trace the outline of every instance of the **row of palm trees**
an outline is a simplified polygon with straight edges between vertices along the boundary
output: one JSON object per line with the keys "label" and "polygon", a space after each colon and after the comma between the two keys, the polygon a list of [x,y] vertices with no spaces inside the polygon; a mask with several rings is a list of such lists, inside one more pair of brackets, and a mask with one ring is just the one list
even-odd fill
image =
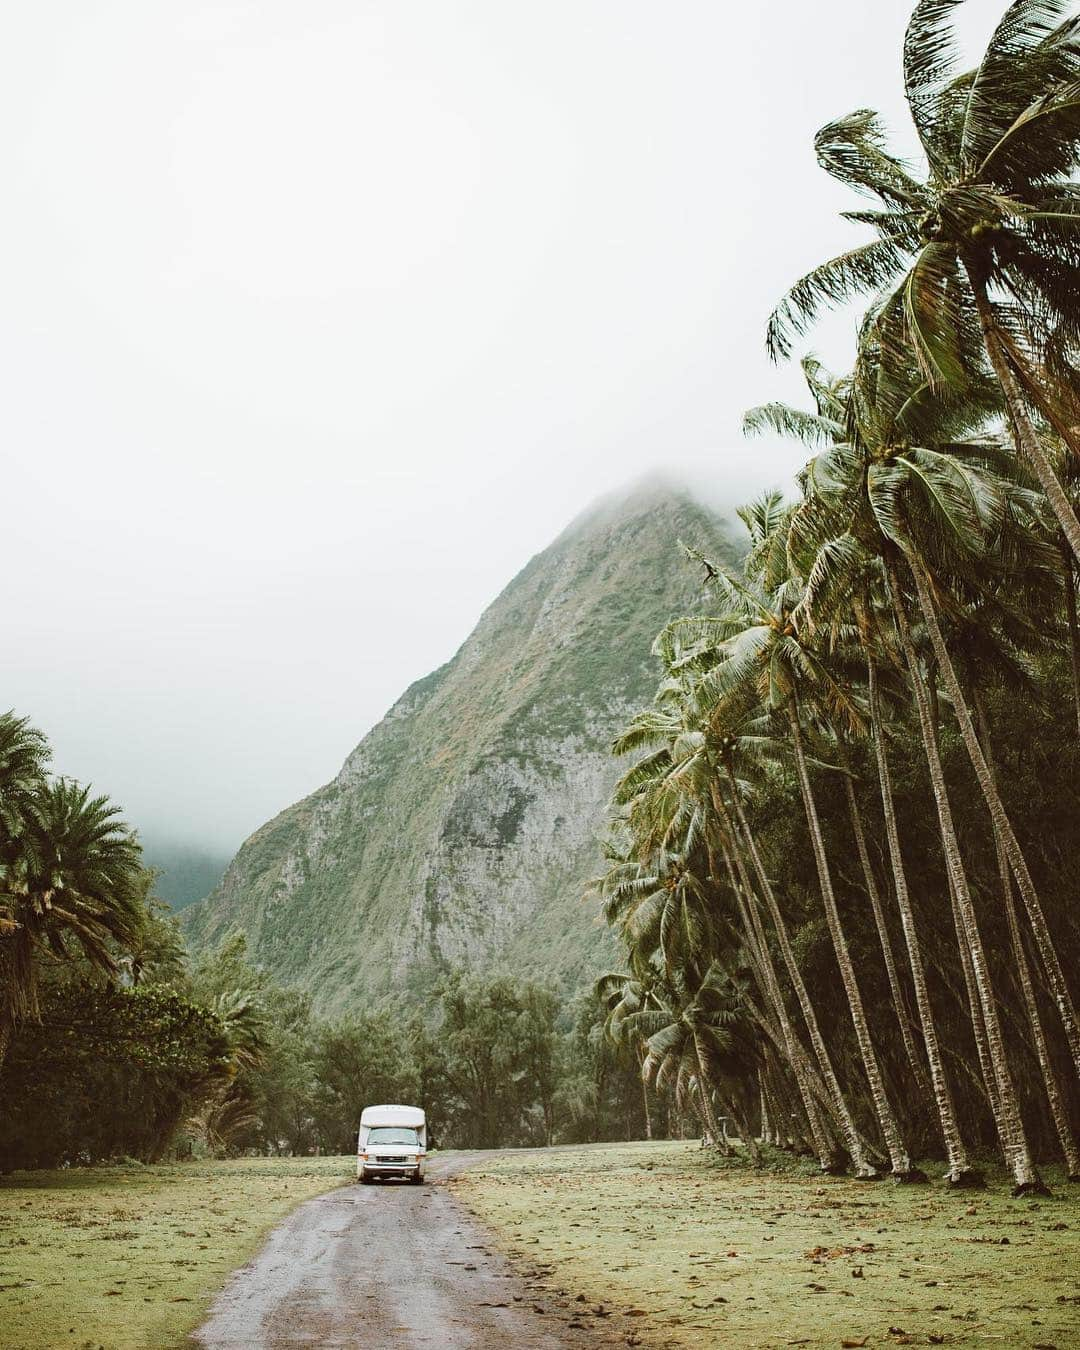
{"label": "row of palm trees", "polygon": [[[921,173],[891,152],[878,116],[864,109],[821,129],[814,144],[827,172],[871,199],[873,208],[845,213],[877,237],[817,267],[794,286],[768,322],[768,348],[783,357],[824,306],[868,296],[853,371],[837,378],[806,358],[807,408],[770,403],[747,414],[746,430],[795,436],[813,452],[791,502],[771,493],[740,512],[751,539],[741,570],[689,551],[703,566],[718,612],[674,621],[655,643],[664,674],[654,707],[634,718],[615,750],[645,753],[618,784],[616,841],[597,891],[627,947],[628,972],[603,979],[611,1034],[639,1047],[645,1078],[692,1107],[715,1139],[718,1103],[746,1137],[807,1144],[826,1168],[920,1180],[901,1095],[933,1103],[934,1137],[919,1144],[943,1151],[952,1184],[979,1184],[957,1097],[976,1083],[1018,1191],[1042,1188],[1016,1083],[1016,1037],[1030,1047],[1067,1172],[1080,1178],[1080,1159],[1068,1111],[1080,1076],[1080,1020],[1053,926],[998,779],[991,708],[995,689],[1032,690],[1045,668],[1038,659],[1052,643],[1068,641],[1080,724],[1075,582],[1080,536],[1073,489],[1080,441],[1080,186],[1072,180],[1080,155],[1080,22],[1064,0],[1018,0],[1008,7],[975,70],[958,70],[951,21],[960,0],[918,0],[904,39],[904,90],[926,162]],[[962,1082],[941,1026],[940,954],[929,950],[894,782],[897,728],[918,741],[940,849],[940,903],[949,915],[977,1068]],[[816,897],[850,1024],[851,1056],[822,1030],[820,977],[812,983],[757,822],[778,780],[792,786],[802,807]],[[956,777],[945,774],[943,735],[958,738],[993,844],[1000,906],[1021,1007],[1010,1007],[986,943],[987,899],[972,883],[971,842],[962,836]],[[891,1022],[869,1015],[836,878],[856,867],[890,991]],[[822,824],[822,785],[839,780],[848,818],[842,838]],[[851,766],[872,747],[873,802]],[[882,841],[888,885],[875,872],[871,845]]]}

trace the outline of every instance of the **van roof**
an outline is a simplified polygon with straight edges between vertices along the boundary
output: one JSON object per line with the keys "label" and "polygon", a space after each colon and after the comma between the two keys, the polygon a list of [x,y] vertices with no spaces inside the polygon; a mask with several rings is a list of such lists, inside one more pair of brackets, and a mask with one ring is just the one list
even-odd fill
{"label": "van roof", "polygon": [[364,1109],[360,1119],[361,1126],[396,1125],[410,1127],[419,1127],[425,1125],[425,1114],[423,1110],[415,1107],[397,1104],[372,1105]]}

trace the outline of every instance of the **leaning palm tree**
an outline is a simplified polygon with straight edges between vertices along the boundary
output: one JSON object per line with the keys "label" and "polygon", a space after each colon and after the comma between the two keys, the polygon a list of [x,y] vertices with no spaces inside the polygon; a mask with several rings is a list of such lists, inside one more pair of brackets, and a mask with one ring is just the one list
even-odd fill
{"label": "leaning palm tree", "polygon": [[10,930],[0,935],[0,1065],[17,1022],[38,1012],[38,960],[44,953],[63,961],[78,951],[94,969],[111,974],[118,969],[113,944],[135,944],[143,922],[143,873],[139,845],[120,817],[119,809],[104,796],[92,797],[90,788],[62,778],[47,782],[35,791],[13,863],[8,863],[1,900],[11,915]]}
{"label": "leaning palm tree", "polygon": [[825,262],[796,283],[770,319],[766,341],[774,357],[784,356],[823,305],[871,294],[884,327],[911,349],[934,387],[962,388],[973,377],[971,343],[977,337],[999,383],[1020,454],[1036,475],[1074,557],[1080,560],[1080,521],[1037,433],[1030,408],[1036,408],[1079,450],[1076,295],[1080,289],[1080,190],[1071,177],[1080,158],[1080,25],[1068,0],[1014,0],[999,23],[976,70],[958,74],[950,21],[961,0],[919,0],[909,21],[904,48],[904,91],[929,169],[923,177],[890,152],[878,115],[864,109],[823,127],[815,139],[818,161],[836,179],[878,200],[878,209],[845,213],[847,218],[874,228],[878,239]]}
{"label": "leaning palm tree", "polygon": [[[1023,550],[1036,555],[1041,547],[1037,503],[984,462],[964,458],[960,448],[913,448],[896,442],[897,427],[888,423],[893,390],[904,385],[896,373],[886,373],[879,361],[872,377],[874,417],[864,417],[862,424],[888,436],[889,456],[869,470],[868,493],[879,523],[890,543],[883,554],[894,604],[903,604],[903,585],[896,563],[903,557],[933,655],[982,796],[1024,904],[1078,1074],[1080,1070],[1080,1019],[1025,855],[978,736],[963,687],[941,626],[940,612],[949,602],[948,580],[951,567],[976,566],[975,582],[993,571],[995,549],[1001,550],[1010,533],[1021,537]],[[993,454],[993,444],[975,448],[977,454]],[[1054,566],[1045,547],[1047,572]]]}
{"label": "leaning palm tree", "polygon": [[966,703],[938,620],[939,595],[933,593],[951,569],[974,586],[1014,551],[1013,535],[1022,534],[1027,548],[1038,554],[1037,505],[1029,494],[994,471],[998,450],[992,438],[962,440],[983,413],[969,401],[937,399],[920,373],[885,359],[869,321],[863,332],[863,348],[851,390],[847,440],[821,451],[803,477],[806,496],[788,532],[797,553],[814,552],[802,611],[809,618],[823,595],[841,592],[867,549],[881,561],[921,732],[937,810],[961,955],[976,994],[971,1011],[977,1036],[985,1030],[987,1089],[1018,1190],[1041,1188],[1021,1120],[983,944],[960,849],[938,746],[936,723],[912,625],[910,595],[912,589],[991,817],[1005,845],[1050,974],[1067,1036],[1075,1026],[1069,994],[1025,864],[974,733]]}
{"label": "leaning palm tree", "polygon": [[900,1181],[926,1179],[913,1166],[884,1083],[835,895],[830,861],[809,769],[805,726],[810,706],[817,704],[844,718],[859,718],[851,699],[832,673],[821,654],[800,638],[791,617],[802,596],[801,582],[787,567],[777,568],[776,559],[786,559],[786,516],[776,514],[775,503],[767,497],[740,512],[751,533],[750,577],[741,578],[719,564],[710,563],[709,572],[729,610],[714,645],[709,645],[708,622],[689,621],[687,627],[700,631],[702,693],[722,711],[732,698],[741,700],[752,686],[766,709],[785,722],[809,831],[823,906],[873,1104],[895,1177]]}
{"label": "leaning palm tree", "polygon": [[[982,1186],[984,1175],[971,1166],[945,1065],[942,1042],[929,989],[926,960],[907,878],[888,751],[886,705],[889,695],[889,674],[897,665],[895,630],[884,596],[877,530],[861,521],[859,513],[865,485],[866,458],[851,441],[859,436],[853,421],[853,378],[828,376],[816,362],[807,381],[816,409],[814,414],[776,402],[750,411],[743,420],[746,433],[779,432],[818,452],[799,476],[804,499],[791,518],[785,544],[808,581],[799,608],[799,624],[812,630],[828,628],[831,635],[851,633],[865,661],[869,727],[873,745],[889,859],[939,1125],[947,1156],[949,1182],[955,1186]],[[985,1066],[988,1091],[994,1097],[994,1081],[984,1037],[977,1033],[983,1024],[965,945],[960,948],[980,1057]],[[908,439],[915,432],[923,400],[921,392],[899,401],[897,419]],[[959,435],[978,414],[969,399],[948,432]],[[898,1001],[897,1016],[904,1021]]]}
{"label": "leaning palm tree", "polygon": [[[690,915],[675,894],[658,892],[658,852],[676,844],[685,858],[700,840],[708,856],[723,855],[747,956],[754,968],[765,1006],[754,1013],[763,1031],[785,1057],[795,1078],[819,1161],[826,1172],[843,1169],[822,1117],[822,1108],[834,1124],[860,1177],[875,1175],[840,1085],[778,903],[739,798],[744,786],[736,777],[736,762],[751,756],[760,763],[772,740],[750,717],[750,706],[718,729],[714,708],[700,697],[679,634],[683,625],[677,622],[664,629],[653,646],[665,669],[655,708],[639,713],[614,744],[615,753],[649,750],[616,785],[614,803],[627,809],[627,825],[649,861],[640,871],[627,871],[625,859],[597,887],[609,906],[609,917],[632,915],[634,922],[624,928],[632,960],[637,951],[647,960],[652,951],[641,940],[652,930],[638,920],[640,914],[694,918],[683,952],[702,959],[695,939],[709,928],[696,905]],[[787,972],[803,1014],[817,1067],[812,1066],[792,1028],[744,854],[749,849]],[[664,942],[665,962],[670,966],[675,948]],[[687,928],[682,922],[668,929],[678,939]],[[721,776],[735,797],[734,803],[726,798]]]}
{"label": "leaning palm tree", "polygon": [[[1006,690],[1011,698],[1037,697],[1031,664],[1013,644],[1018,634],[1024,635],[1028,649],[1034,649],[1041,635],[1028,608],[1019,613],[1013,600],[998,596],[955,618],[949,643],[963,688],[969,695],[975,717],[980,743],[995,784],[999,777],[993,749],[987,692],[992,683]],[[1031,1048],[1041,1076],[1048,1105],[1070,1179],[1080,1179],[1080,1155],[1069,1119],[1066,1098],[1053,1063],[1013,893],[1014,880],[1001,836],[995,829],[994,842],[1000,891],[1008,932],[1015,976],[1031,1035]]]}

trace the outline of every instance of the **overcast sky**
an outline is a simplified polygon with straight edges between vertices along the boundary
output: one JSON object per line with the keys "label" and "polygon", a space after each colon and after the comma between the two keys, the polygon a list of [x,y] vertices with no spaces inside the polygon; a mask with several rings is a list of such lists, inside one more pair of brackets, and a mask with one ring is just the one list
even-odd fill
{"label": "overcast sky", "polygon": [[[696,475],[730,498],[788,479],[801,456],[778,445],[741,442],[738,421],[748,403],[799,395],[797,371],[771,368],[762,349],[763,320],[788,282],[859,236],[836,213],[853,202],[815,166],[810,137],[824,120],[870,104],[903,128],[898,55],[908,0],[794,0],[737,6],[714,0],[252,0],[70,0],[7,6],[0,28],[0,158],[6,206],[0,226],[0,429],[4,448],[5,658],[0,703],[29,714],[53,739],[58,770],[95,782],[142,827],[230,848],[277,810],[332,776],[349,750],[409,683],[449,657],[500,588],[592,498],[660,465]],[[823,328],[813,344],[838,363],[848,359],[854,318]],[[1004,0],[970,0],[964,22],[981,35]]]}

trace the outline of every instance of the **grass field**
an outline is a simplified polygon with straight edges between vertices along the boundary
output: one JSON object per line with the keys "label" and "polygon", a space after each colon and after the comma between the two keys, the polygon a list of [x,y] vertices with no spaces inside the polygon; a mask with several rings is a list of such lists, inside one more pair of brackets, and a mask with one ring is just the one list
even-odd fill
{"label": "grass field", "polygon": [[6,1349],[69,1347],[117,1350],[181,1346],[230,1272],[251,1256],[268,1230],[299,1202],[352,1178],[353,1158],[291,1159],[250,1159],[165,1166],[131,1166],[14,1174],[0,1181],[0,1345]]}
{"label": "grass field", "polygon": [[659,1143],[504,1159],[466,1172],[454,1184],[458,1196],[497,1233],[504,1248],[538,1291],[581,1295],[579,1321],[586,1328],[625,1326],[631,1345],[713,1347],[946,1345],[1068,1348],[1080,1346],[1080,1191],[1055,1177],[1055,1199],[1012,1200],[1005,1185],[983,1193],[949,1193],[943,1186],[899,1187],[793,1173],[777,1176],[726,1166],[686,1144]]}

